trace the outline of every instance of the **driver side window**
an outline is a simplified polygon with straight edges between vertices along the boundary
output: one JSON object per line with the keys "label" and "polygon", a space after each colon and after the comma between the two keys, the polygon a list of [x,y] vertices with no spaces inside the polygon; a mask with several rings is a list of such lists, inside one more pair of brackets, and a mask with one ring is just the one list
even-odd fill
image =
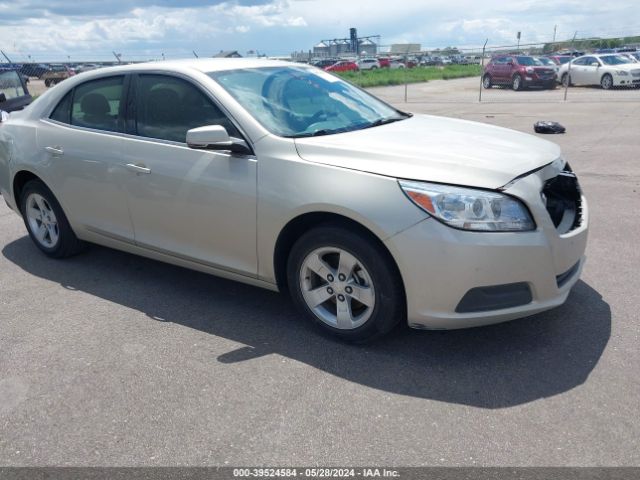
{"label": "driver side window", "polygon": [[138,76],[136,99],[136,130],[138,135],[145,137],[185,143],[187,130],[208,125],[223,125],[231,137],[241,137],[239,132],[228,118],[208,97],[192,84],[182,79],[164,75],[149,74]]}

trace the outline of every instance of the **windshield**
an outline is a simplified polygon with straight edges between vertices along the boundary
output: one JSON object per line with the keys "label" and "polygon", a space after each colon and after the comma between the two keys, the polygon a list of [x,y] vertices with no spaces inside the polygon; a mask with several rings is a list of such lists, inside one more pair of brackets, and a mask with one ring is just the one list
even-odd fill
{"label": "windshield", "polygon": [[538,66],[541,64],[537,60],[532,57],[526,56],[518,56],[517,58],[516,56],[517,62],[518,64],[524,66]]}
{"label": "windshield", "polygon": [[606,65],[615,65],[626,64],[631,63],[631,60],[622,56],[616,55],[608,55],[606,56],[601,56],[600,58],[602,62]]}
{"label": "windshield", "polygon": [[226,71],[212,72],[207,74],[216,81],[228,92],[258,121],[268,130],[277,135],[287,137],[300,137],[338,133],[371,127],[407,118],[409,115],[398,111],[360,89],[330,74],[317,69],[299,66],[279,66],[242,69]]}
{"label": "windshield", "polygon": [[540,58],[535,59],[543,65],[547,65],[554,66],[555,64],[551,59],[542,57]]}

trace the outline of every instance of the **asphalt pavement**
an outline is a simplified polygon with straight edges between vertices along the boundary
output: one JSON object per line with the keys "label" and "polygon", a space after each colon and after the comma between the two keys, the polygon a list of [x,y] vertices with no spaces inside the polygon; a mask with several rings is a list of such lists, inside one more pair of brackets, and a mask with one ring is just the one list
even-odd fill
{"label": "asphalt pavement", "polygon": [[585,272],[564,306],[541,315],[489,327],[447,332],[414,331],[402,326],[375,345],[349,346],[321,336],[299,316],[288,299],[282,295],[95,246],[79,256],[63,261],[49,260],[34,248],[19,217],[0,204],[0,465],[100,465],[205,465],[588,466],[640,466],[640,308],[640,221],[640,96],[622,101],[532,102],[515,100],[505,103],[444,102],[442,95],[454,96],[466,80],[412,86],[410,104],[401,102],[402,86],[374,90],[406,110],[458,117],[505,126],[532,133],[535,120],[560,120],[568,133],[550,137],[560,145],[580,179],[590,203],[591,227]]}

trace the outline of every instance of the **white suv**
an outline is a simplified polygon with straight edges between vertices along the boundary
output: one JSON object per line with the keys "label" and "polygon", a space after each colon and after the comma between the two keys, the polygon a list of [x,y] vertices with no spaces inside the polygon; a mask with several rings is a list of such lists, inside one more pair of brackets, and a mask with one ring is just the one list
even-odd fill
{"label": "white suv", "polygon": [[356,62],[360,70],[372,70],[380,68],[380,64],[378,60],[374,58],[364,58],[362,59],[361,59]]}

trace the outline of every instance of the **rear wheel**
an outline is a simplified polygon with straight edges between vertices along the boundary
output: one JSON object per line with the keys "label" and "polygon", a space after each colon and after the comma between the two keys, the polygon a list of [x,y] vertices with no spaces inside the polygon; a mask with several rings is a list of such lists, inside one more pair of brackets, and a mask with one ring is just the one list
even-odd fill
{"label": "rear wheel", "polygon": [[46,87],[50,87],[51,85],[51,81],[50,79],[46,79],[44,82]]}
{"label": "rear wheel", "polygon": [[31,180],[23,187],[20,197],[20,207],[27,230],[32,240],[41,251],[52,258],[62,258],[71,256],[81,252],[82,244],[75,235],[68,222],[67,218],[55,197],[45,184],[39,180]]}
{"label": "rear wheel", "polygon": [[604,90],[608,90],[612,88],[613,86],[613,80],[611,75],[609,74],[605,74],[601,79],[601,83],[600,81],[601,86]]}
{"label": "rear wheel", "polygon": [[297,241],[291,250],[287,270],[288,285],[294,302],[322,330],[347,341],[358,342],[369,341],[388,332],[405,317],[404,308],[404,296],[400,276],[386,251],[366,236],[337,226],[326,226],[310,230]]}
{"label": "rear wheel", "polygon": [[485,74],[482,81],[483,87],[486,89],[488,89],[492,87],[492,80],[490,75],[489,74]]}

